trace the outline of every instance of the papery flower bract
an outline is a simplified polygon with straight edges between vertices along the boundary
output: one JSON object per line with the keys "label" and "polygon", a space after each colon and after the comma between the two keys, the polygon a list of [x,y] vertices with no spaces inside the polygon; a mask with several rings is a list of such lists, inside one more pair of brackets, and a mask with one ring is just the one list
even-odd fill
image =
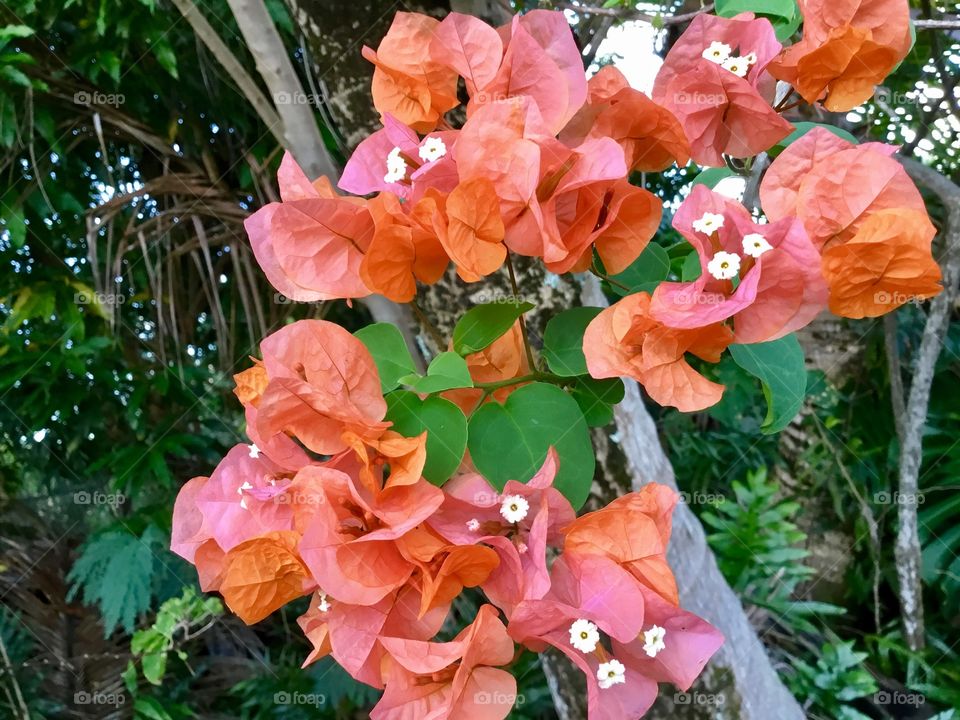
{"label": "papery flower bract", "polygon": [[823,271],[830,285],[829,307],[834,314],[851,318],[878,317],[908,302],[924,300],[942,292],[940,268],[931,255],[931,243],[936,231],[926,214],[912,210],[891,209],[873,212],[853,238],[846,242],[826,248],[823,253]]}
{"label": "papery flower bract", "polygon": [[800,9],[803,19],[803,35],[800,41],[784,50],[783,54],[770,64],[770,73],[791,84],[809,104],[821,100],[827,110],[838,112],[850,110],[868,100],[876,87],[908,53],[912,45],[909,23],[909,3],[905,0],[800,0]]}
{"label": "papery flower bract", "polygon": [[[456,477],[444,486],[445,496],[443,505],[428,521],[431,527],[452,543],[470,545],[481,543],[492,546],[500,558],[500,563],[482,587],[488,598],[508,615],[520,600],[541,597],[550,588],[546,559],[547,546],[561,543],[560,530],[575,519],[575,513],[569,501],[552,485],[558,468],[558,457],[551,447],[541,468],[528,482],[508,481],[501,496],[479,474],[467,474]],[[508,520],[501,514],[502,500],[510,496],[518,496],[528,503],[527,514],[517,523]],[[471,530],[472,520],[477,520],[477,530]]]}
{"label": "papery flower bract", "polygon": [[626,665],[628,669],[659,682],[670,682],[683,692],[689,689],[713,654],[723,645],[724,637],[718,630],[705,620],[666,601],[645,587],[641,587],[644,599],[644,629],[656,625],[665,631],[663,646],[652,658],[645,647],[646,643],[644,633],[631,643],[624,643],[615,638],[611,639],[613,654]]}
{"label": "papery flower bract", "polygon": [[361,341],[336,324],[319,320],[301,320],[284,327],[263,340],[260,347],[268,380],[260,401],[257,418],[258,432],[266,438],[283,431],[290,433],[312,451],[330,456],[347,448],[342,436],[346,429],[365,437],[378,438],[389,425],[383,421],[386,410],[377,369],[369,352]]}
{"label": "papery flower bract", "polygon": [[601,555],[621,565],[643,585],[674,605],[678,605],[678,594],[675,579],[666,559],[666,552],[671,530],[671,515],[678,499],[677,493],[663,485],[652,483],[635,492],[619,497],[605,507],[581,516],[564,529],[564,554],[578,555]]}
{"label": "papery flower bract", "polygon": [[689,144],[679,122],[670,111],[656,103],[642,93],[630,87],[622,73],[612,65],[602,67],[588,82],[588,103],[581,108],[560,135],[560,140],[574,147],[588,137],[609,137],[617,141],[623,149],[627,166],[630,171],[660,172],[675,163],[680,166],[686,165],[690,156]]}
{"label": "papery flower bract", "polygon": [[[582,59],[568,22],[562,13],[545,10],[535,10],[513,16],[512,22],[501,30],[500,37],[506,45],[504,55],[497,73],[491,81],[471,96],[468,113],[472,113],[477,107],[492,103],[501,103],[512,98],[526,97],[535,102],[549,135],[556,135],[582,106],[587,96],[587,84]],[[484,37],[490,43],[490,35]]]}
{"label": "papery flower bract", "polygon": [[429,190],[426,195],[410,206],[410,201],[401,206],[399,199],[391,193],[382,193],[371,200],[369,206],[375,227],[373,238],[360,264],[360,275],[367,287],[395,302],[409,302],[416,294],[418,280],[429,285],[439,280],[449,264],[449,259],[437,236],[437,228],[443,226],[442,208],[443,198]]}
{"label": "papery flower bract", "polygon": [[631,377],[638,381],[656,402],[665,406],[673,406],[685,412],[698,411],[719,402],[723,392],[723,386],[708,380],[694,369],[683,357],[689,352],[709,362],[719,362],[720,354],[733,341],[733,333],[721,324],[686,330],[666,327],[651,318],[650,311],[650,296],[644,292],[629,295],[603,311],[588,325],[584,335],[583,348],[589,373],[595,378]]}
{"label": "papery flower bract", "polygon": [[649,709],[658,694],[656,681],[625,667],[622,682],[599,682],[598,672],[604,662],[613,662],[600,647],[594,653],[586,653],[572,645],[568,634],[571,622],[583,618],[593,622],[607,637],[627,643],[635,641],[645,623],[645,602],[639,582],[614,560],[599,554],[569,554],[564,552],[552,566],[550,591],[543,599],[523,601],[516,609],[511,617],[508,630],[512,637],[536,652],[543,652],[549,645],[557,648],[585,673],[587,687],[589,716],[622,720],[639,717]]}
{"label": "papery flower bract", "polygon": [[[775,83],[766,72],[767,65],[782,50],[768,19],[754,17],[752,13],[741,13],[732,19],[702,13],[693,20],[671,49],[655,80],[652,99],[677,116],[689,141],[693,160],[699,164],[723,166],[723,154],[735,157],[749,157],[767,149],[790,133],[792,126],[769,106]],[[741,55],[752,54],[756,59],[741,76],[704,57],[704,52],[715,43],[720,43],[738,50]]]}
{"label": "papery flower bract", "polygon": [[457,76],[455,71],[433,59],[430,53],[431,42],[440,22],[434,18],[418,13],[398,12],[376,52],[365,46],[362,51],[364,57],[376,66],[371,87],[374,105],[384,118],[390,113],[401,122],[421,132],[431,132],[445,113],[458,105],[456,94]]}
{"label": "papery flower bract", "polygon": [[298,619],[298,623],[314,648],[303,663],[304,667],[329,654],[356,680],[378,688],[383,688],[381,666],[387,654],[379,640],[381,635],[418,640],[428,640],[436,635],[449,611],[449,605],[440,606],[420,616],[421,599],[419,591],[407,585],[370,606],[354,605],[336,601],[327,601],[328,610],[321,610],[319,593],[314,595],[309,610]]}
{"label": "papery flower bract", "polygon": [[385,663],[386,690],[370,714],[371,720],[393,720],[459,718],[474,720],[502,720],[508,715],[516,697],[516,681],[512,674],[499,668],[513,660],[514,645],[492,606],[484,605],[479,609],[476,619],[449,643],[435,643],[382,636],[380,641],[390,655],[390,660]]}
{"label": "papery flower bract", "polygon": [[278,176],[283,202],[266,205],[247,218],[244,225],[257,261],[273,286],[281,293],[293,300],[307,302],[340,298],[360,298],[371,294],[360,278],[359,270],[363,255],[372,240],[374,225],[363,199],[337,196],[326,180],[311,184],[288,152],[283,159]]}
{"label": "papery flower bract", "polygon": [[[777,339],[805,326],[827,306],[826,284],[821,274],[819,254],[796,218],[785,218],[771,224],[756,224],[746,208],[701,184],[694,187],[674,216],[673,226],[695,249],[700,259],[701,275],[693,282],[663,282],[654,291],[650,305],[650,314],[656,320],[670,327],[687,329],[708,326],[733,317],[736,343],[756,343]],[[761,239],[771,248],[757,256],[738,256],[744,249],[744,238],[763,233]],[[703,217],[720,219],[705,227]],[[734,288],[729,279],[739,277],[739,282]]]}
{"label": "papery flower bract", "polygon": [[870,214],[884,209],[899,208],[927,211],[921,195],[901,164],[891,157],[897,147],[874,142],[855,145],[823,128],[814,128],[792,143],[774,160],[761,182],[760,199],[765,214],[772,220],[794,215],[800,219],[817,249],[834,242],[842,242],[852,238]]}
{"label": "papery flower bract", "polygon": [[503,243],[504,237],[504,225],[500,213],[500,203],[493,184],[488,178],[478,177],[458,185],[448,196],[446,202],[446,213],[447,223],[444,231],[440,235],[440,242],[456,266],[459,277],[466,282],[475,282],[499,269],[506,258],[506,248]]}
{"label": "papery flower bract", "polygon": [[500,67],[503,54],[503,42],[497,30],[475,16],[452,12],[446,15],[434,32],[430,47],[431,57],[436,61],[442,63],[456,71],[464,79],[468,95],[477,95],[478,89],[487,87],[495,78]]}
{"label": "papery flower bract", "polygon": [[238,544],[226,553],[222,580],[217,588],[230,610],[248,624],[255,624],[290,601],[306,594],[314,587],[314,583],[297,552],[297,546],[300,536],[295,531],[273,531]]}
{"label": "papery flower bract", "polygon": [[398,544],[402,536],[430,517],[443,501],[443,491],[421,479],[412,484],[387,486],[382,489],[369,488],[349,474],[328,468],[308,467],[300,472],[321,475],[324,500],[316,505],[314,517],[304,532],[300,547],[300,554],[318,584],[335,600],[350,604],[374,605],[406,582],[417,567],[402,555]]}

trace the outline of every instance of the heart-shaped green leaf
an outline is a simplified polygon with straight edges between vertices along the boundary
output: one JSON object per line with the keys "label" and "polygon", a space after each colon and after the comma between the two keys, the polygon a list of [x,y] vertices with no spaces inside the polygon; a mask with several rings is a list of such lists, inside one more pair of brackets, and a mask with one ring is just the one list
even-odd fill
{"label": "heart-shaped green leaf", "polygon": [[508,480],[528,481],[542,465],[551,446],[556,449],[561,463],[553,485],[567,497],[575,508],[581,507],[588,497],[594,474],[595,458],[588,428],[577,402],[557,386],[543,383],[532,383],[515,390],[503,404],[489,402],[473,413],[470,422],[468,443],[472,459],[480,473],[498,489],[502,489]]}
{"label": "heart-shaped green leaf", "polygon": [[476,306],[470,310],[458,321],[453,334],[453,349],[462,356],[479,351],[487,347],[508,331],[522,314],[534,308],[533,303],[496,302]]}
{"label": "heart-shaped green leaf", "polygon": [[419,394],[432,394],[452,389],[473,387],[473,382],[466,362],[463,357],[453,352],[444,352],[435,357],[429,366],[425,377],[416,374],[408,375],[400,379],[401,383],[410,387]]}
{"label": "heart-shaped green leaf", "polygon": [[390,323],[374,323],[358,330],[354,334],[370,351],[379,374],[383,392],[388,392],[401,385],[401,378],[416,372],[416,368],[401,332]]}
{"label": "heart-shaped green leaf", "polygon": [[591,321],[603,310],[597,307],[576,307],[564,311],[555,316],[547,323],[543,338],[543,356],[552,372],[559,376],[569,377],[586,374],[587,368],[582,346],[584,331]]}
{"label": "heart-shaped green leaf", "polygon": [[760,379],[768,407],[767,415],[761,427],[762,433],[771,434],[784,429],[801,409],[805,398],[807,385],[807,374],[804,362],[804,353],[795,335],[791,334],[777,340],[749,345],[737,344],[731,345],[729,349],[735,362],[748,372]]}
{"label": "heart-shaped green leaf", "polygon": [[431,396],[422,401],[413,391],[397,390],[386,395],[387,407],[386,419],[393,422],[392,430],[406,437],[415,437],[427,430],[426,451],[427,455],[423,476],[434,485],[442,485],[458,468],[463,458],[467,442],[467,421],[462,411],[453,403],[437,396]]}

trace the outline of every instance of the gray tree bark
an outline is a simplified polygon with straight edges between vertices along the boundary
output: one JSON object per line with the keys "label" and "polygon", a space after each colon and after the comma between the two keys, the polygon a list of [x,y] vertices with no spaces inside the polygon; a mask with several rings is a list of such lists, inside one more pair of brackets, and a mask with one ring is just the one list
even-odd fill
{"label": "gray tree bark", "polygon": [[284,143],[308,175],[313,178],[322,175],[338,178],[338,171],[323,143],[313,111],[277,30],[263,0],[228,0],[230,7],[248,47],[256,62],[257,68],[272,97],[273,103],[282,122]]}
{"label": "gray tree bark", "polygon": [[[899,158],[906,170],[917,183],[935,193],[948,211],[940,260],[943,273],[943,291],[932,301],[914,363],[913,376],[906,399],[903,398],[902,378],[891,376],[894,410],[901,407],[904,413],[897,423],[900,446],[897,505],[898,529],[894,548],[904,635],[909,647],[915,651],[925,646],[925,639],[921,568],[922,560],[918,529],[919,480],[922,458],[922,443],[935,367],[943,346],[943,341],[958,294],[958,279],[960,275],[960,187],[933,169],[907,158]],[[895,347],[887,345],[892,373],[899,373]]]}

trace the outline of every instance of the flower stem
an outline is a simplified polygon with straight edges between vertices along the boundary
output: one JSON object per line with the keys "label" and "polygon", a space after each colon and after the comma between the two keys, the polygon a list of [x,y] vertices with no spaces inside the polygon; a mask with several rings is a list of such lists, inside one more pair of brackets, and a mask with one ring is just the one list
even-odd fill
{"label": "flower stem", "polygon": [[[518,319],[519,321],[528,363],[531,370],[536,371],[537,367],[533,354],[525,321],[522,313]],[[506,263],[514,297],[518,301],[520,297],[519,289],[512,261],[511,253],[507,252],[506,259]]]}

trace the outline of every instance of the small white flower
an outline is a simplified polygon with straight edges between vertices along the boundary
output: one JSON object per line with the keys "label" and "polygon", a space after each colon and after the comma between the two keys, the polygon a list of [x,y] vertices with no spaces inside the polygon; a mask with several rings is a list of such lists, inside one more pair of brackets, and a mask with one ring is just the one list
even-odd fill
{"label": "small white flower", "polygon": [[505,497],[501,504],[500,513],[507,522],[513,523],[517,523],[521,521],[527,516],[529,508],[529,504],[527,500],[519,495],[511,495]]}
{"label": "small white flower", "polygon": [[433,162],[446,155],[447,149],[442,139],[435,136],[425,138],[418,152],[420,158],[427,162]]}
{"label": "small white flower", "polygon": [[744,58],[736,57],[732,57],[722,61],[722,67],[726,69],[739,77],[745,77],[749,69],[750,65]]}
{"label": "small white flower", "polygon": [[730,56],[731,50],[731,46],[718,41],[713,41],[709,47],[702,52],[702,57],[717,64],[721,64]]}
{"label": "small white flower", "polygon": [[600,664],[597,673],[600,689],[607,689],[616,684],[621,684],[626,682],[625,675],[625,666],[616,659],[611,659],[610,661]]}
{"label": "small white flower", "polygon": [[773,248],[763,235],[756,233],[752,233],[745,235],[742,239],[742,245],[745,254],[754,258],[758,258],[763,254]]}
{"label": "small white flower", "polygon": [[401,151],[399,147],[394,147],[387,156],[387,165],[388,171],[384,177],[384,181],[390,183],[398,182],[406,177],[407,167],[406,161],[401,156]]}
{"label": "small white flower", "polygon": [[516,547],[519,554],[525,554],[528,552],[529,548],[527,544],[521,541],[516,543]]}
{"label": "small white flower", "polygon": [[249,481],[245,481],[242,485],[238,487],[237,492],[238,495],[242,495],[245,490],[249,490],[253,489],[253,485]]}
{"label": "small white flower", "polygon": [[741,58],[745,62],[749,65],[752,65],[756,63],[758,59],[756,52],[751,52]]}
{"label": "small white flower", "polygon": [[319,592],[319,599],[320,601],[317,608],[321,613],[325,613],[329,611],[331,607],[328,597],[325,592]]}
{"label": "small white flower", "polygon": [[590,653],[594,651],[599,643],[600,637],[597,626],[588,620],[584,619],[578,619],[572,623],[569,630],[570,642],[575,648],[585,653]]}
{"label": "small white flower", "polygon": [[481,526],[477,518],[472,518],[466,522],[467,529],[471,532],[477,532]]}
{"label": "small white flower", "polygon": [[255,459],[259,458],[260,451],[256,444],[249,444],[249,457]]}
{"label": "small white flower", "polygon": [[643,649],[650,658],[655,657],[661,651],[665,649],[665,645],[664,641],[666,633],[665,629],[654,624],[650,629],[643,632],[644,640],[644,644]]}
{"label": "small white flower", "polygon": [[240,503],[239,503],[241,508],[245,510],[249,509],[248,508],[246,503],[246,499],[245,497],[241,497]]}
{"label": "small white flower", "polygon": [[710,235],[720,229],[724,224],[724,219],[723,215],[714,213],[707,212],[698,220],[693,221],[692,225],[694,230],[707,235]]}
{"label": "small white flower", "polygon": [[721,280],[728,280],[738,275],[740,268],[740,256],[734,253],[720,251],[715,254],[713,258],[709,261],[707,268],[710,274],[715,278]]}

